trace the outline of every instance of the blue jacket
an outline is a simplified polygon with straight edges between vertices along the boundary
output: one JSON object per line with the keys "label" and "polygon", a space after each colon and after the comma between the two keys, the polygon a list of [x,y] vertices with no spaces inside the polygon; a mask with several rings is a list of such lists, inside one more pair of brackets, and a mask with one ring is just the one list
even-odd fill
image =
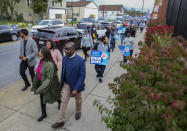
{"label": "blue jacket", "polygon": [[[73,90],[77,90],[79,93],[84,90],[85,83],[84,85],[84,83],[86,75],[86,71],[85,60],[83,58],[76,54],[73,59],[73,63],[71,64],[72,68],[71,66],[71,71],[68,72],[69,76],[66,76],[66,78],[70,78],[68,80],[70,81],[68,81],[70,88],[71,93]],[[66,62],[68,58],[67,56],[64,56],[62,62],[62,67],[61,84],[61,88],[63,88],[65,76],[65,68]]]}

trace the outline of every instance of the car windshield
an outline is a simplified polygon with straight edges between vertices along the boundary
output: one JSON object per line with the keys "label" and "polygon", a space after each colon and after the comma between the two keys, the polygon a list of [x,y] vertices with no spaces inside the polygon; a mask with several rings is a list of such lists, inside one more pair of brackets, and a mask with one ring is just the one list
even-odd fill
{"label": "car windshield", "polygon": [[40,30],[36,33],[36,37],[41,38],[54,38],[55,37],[55,33],[46,31],[42,31]]}
{"label": "car windshield", "polygon": [[121,22],[114,22],[114,24],[121,24]]}
{"label": "car windshield", "polygon": [[78,29],[87,29],[87,24],[79,24],[78,27]]}
{"label": "car windshield", "polygon": [[81,22],[89,22],[89,19],[88,18],[85,18],[81,19]]}
{"label": "car windshield", "polygon": [[42,21],[37,25],[47,25],[51,22],[49,21],[44,20],[46,21]]}

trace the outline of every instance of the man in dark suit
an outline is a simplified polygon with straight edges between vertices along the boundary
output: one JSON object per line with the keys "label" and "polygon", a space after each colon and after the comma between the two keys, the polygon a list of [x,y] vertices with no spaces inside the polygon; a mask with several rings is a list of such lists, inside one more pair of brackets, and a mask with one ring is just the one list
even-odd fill
{"label": "man in dark suit", "polygon": [[31,86],[31,85],[28,80],[25,72],[26,72],[27,68],[28,68],[33,82],[33,80],[35,75],[34,70],[35,65],[37,64],[38,48],[35,41],[31,38],[29,38],[28,34],[28,30],[24,29],[21,29],[20,31],[20,35],[22,39],[21,38],[20,45],[20,53],[19,58],[21,59],[20,70],[20,72],[19,70],[21,76],[25,83],[25,87],[21,90],[24,91],[30,86]]}
{"label": "man in dark suit", "polygon": [[75,97],[76,103],[76,112],[75,119],[78,120],[79,120],[81,116],[81,112],[82,100],[81,93],[84,89],[85,84],[84,83],[86,75],[86,73],[85,60],[81,57],[79,55],[75,54],[75,47],[74,43],[70,42],[66,44],[64,49],[65,51],[66,56],[63,57],[62,66],[61,86],[62,88],[61,97],[61,104],[59,116],[59,122],[58,122],[53,125],[52,124],[52,128],[58,128],[64,126],[65,118],[65,113],[70,97]]}

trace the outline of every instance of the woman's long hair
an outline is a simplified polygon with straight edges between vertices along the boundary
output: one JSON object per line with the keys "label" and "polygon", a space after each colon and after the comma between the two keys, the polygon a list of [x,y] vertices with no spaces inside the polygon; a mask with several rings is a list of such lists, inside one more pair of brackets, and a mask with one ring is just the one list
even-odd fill
{"label": "woman's long hair", "polygon": [[51,54],[50,50],[46,47],[42,47],[41,50],[42,55],[43,53],[44,58],[42,60],[49,62],[52,62],[54,64],[56,72],[58,70],[56,65],[55,62],[54,62],[52,57]]}
{"label": "woman's long hair", "polygon": [[49,49],[54,51],[56,49],[57,49],[55,42],[51,40],[46,41],[49,42],[51,45],[51,49]]}

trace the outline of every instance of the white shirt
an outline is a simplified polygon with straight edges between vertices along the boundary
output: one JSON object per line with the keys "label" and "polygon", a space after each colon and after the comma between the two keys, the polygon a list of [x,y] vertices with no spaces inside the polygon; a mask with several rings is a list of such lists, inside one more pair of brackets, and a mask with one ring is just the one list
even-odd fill
{"label": "white shirt", "polygon": [[75,56],[75,52],[71,57],[67,57],[71,59],[72,58]]}
{"label": "white shirt", "polygon": [[134,46],[134,41],[133,37],[125,37],[124,44],[126,46],[131,46],[133,50]]}

